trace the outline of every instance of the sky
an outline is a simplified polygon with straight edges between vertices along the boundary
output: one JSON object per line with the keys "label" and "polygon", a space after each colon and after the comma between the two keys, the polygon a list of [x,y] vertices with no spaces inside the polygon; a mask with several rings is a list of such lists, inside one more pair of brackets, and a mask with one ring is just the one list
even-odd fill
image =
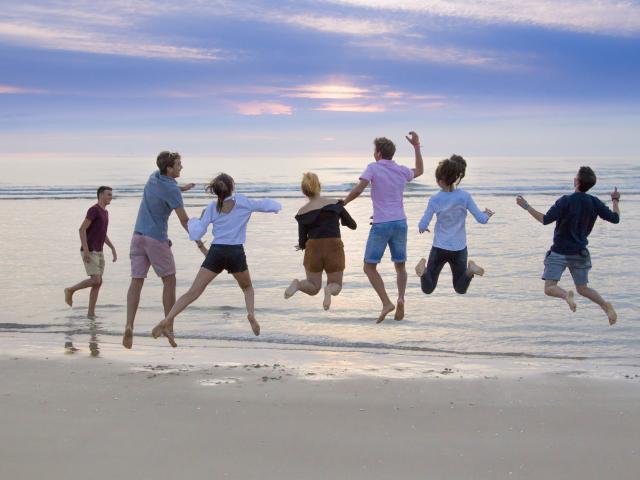
{"label": "sky", "polygon": [[80,156],[152,156],[165,148],[197,156],[253,157],[342,156],[369,154],[374,136],[387,136],[400,143],[409,130],[419,132],[426,155],[554,156],[635,157],[640,145],[640,1],[616,0],[438,0],[180,1],[120,0],[99,2],[79,0],[52,1],[4,0],[0,12],[0,158]]}

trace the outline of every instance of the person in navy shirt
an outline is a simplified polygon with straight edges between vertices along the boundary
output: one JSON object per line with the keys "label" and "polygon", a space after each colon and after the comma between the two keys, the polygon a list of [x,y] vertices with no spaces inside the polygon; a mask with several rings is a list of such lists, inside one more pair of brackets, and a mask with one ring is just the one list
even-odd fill
{"label": "person in navy shirt", "polygon": [[527,211],[537,220],[544,225],[555,222],[553,244],[546,255],[544,263],[545,267],[542,278],[545,282],[544,290],[546,295],[564,299],[572,311],[577,311],[573,290],[566,291],[557,285],[566,267],[568,267],[574,281],[577,292],[600,306],[607,314],[610,325],[616,324],[617,315],[611,303],[605,301],[596,290],[588,286],[588,273],[592,265],[588,245],[588,238],[598,217],[609,222],[617,224],[620,220],[619,201],[620,195],[616,187],[611,194],[613,210],[606,206],[600,199],[587,193],[596,183],[596,175],[590,167],[581,167],[574,179],[574,193],[560,197],[545,215],[531,207],[522,196],[517,196],[517,204]]}

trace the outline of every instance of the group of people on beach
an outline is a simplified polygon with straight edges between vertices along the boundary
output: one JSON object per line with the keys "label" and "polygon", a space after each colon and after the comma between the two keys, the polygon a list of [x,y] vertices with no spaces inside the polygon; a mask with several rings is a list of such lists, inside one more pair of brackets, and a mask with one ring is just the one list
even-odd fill
{"label": "group of people on beach", "polygon": [[[125,348],[132,348],[134,324],[144,281],[151,266],[162,280],[164,317],[151,331],[154,339],[164,335],[175,348],[174,322],[177,315],[199,298],[211,281],[225,270],[234,277],[244,294],[248,320],[254,334],[259,336],[260,326],[255,317],[254,292],[244,249],[247,225],[253,212],[278,213],[283,207],[274,199],[253,199],[237,193],[234,179],[224,172],[213,178],[205,190],[217,198],[197,217],[188,218],[181,193],[191,190],[196,184],[177,185],[182,168],[180,153],[164,151],[157,156],[157,170],[149,178],[145,186],[130,246],[131,280],[127,295],[127,319],[122,342]],[[395,320],[403,320],[405,313],[405,294],[408,277],[406,269],[408,224],[403,205],[403,194],[407,184],[424,173],[419,136],[411,131],[406,138],[415,151],[415,165],[411,169],[392,160],[397,149],[391,140],[382,137],[374,139],[374,159],[359,177],[359,183],[341,200],[323,197],[319,177],[309,171],[302,176],[301,189],[307,200],[295,216],[299,232],[297,249],[304,250],[305,279],[293,279],[284,292],[286,300],[299,291],[313,296],[323,291],[323,309],[329,310],[332,297],[341,293],[345,259],[344,246],[341,240],[340,225],[356,230],[357,224],[345,208],[370,186],[373,209],[372,223],[364,253],[364,271],[382,304],[377,324],[393,312]],[[553,243],[546,255],[543,276],[545,294],[563,299],[572,311],[576,310],[574,291],[561,289],[558,283],[565,268],[569,269],[578,293],[600,305],[612,326],[618,318],[613,306],[588,285],[588,273],[591,268],[588,237],[598,217],[618,224],[620,192],[611,192],[612,210],[596,197],[586,193],[596,184],[596,175],[590,167],[581,167],[574,179],[574,193],[560,197],[546,214],[537,211],[520,195],[516,203],[543,225],[556,222]],[[438,162],[434,176],[441,191],[430,197],[418,227],[420,233],[428,232],[435,214],[433,243],[428,258],[421,258],[415,268],[424,294],[431,294],[436,287],[441,270],[448,263],[452,271],[454,291],[465,294],[473,278],[484,274],[484,269],[468,258],[465,224],[468,211],[478,223],[486,224],[495,212],[488,209],[480,210],[469,193],[458,187],[466,172],[466,160],[458,154]],[[72,306],[74,292],[90,287],[88,316],[93,318],[105,264],[103,249],[105,244],[111,249],[114,263],[117,259],[116,249],[107,235],[108,219],[107,207],[112,199],[112,189],[102,185],[97,192],[98,202],[89,209],[80,227],[81,254],[88,278],[64,290],[66,304]],[[205,258],[189,290],[176,301],[176,268],[168,233],[168,219],[174,210],[184,229]],[[398,295],[395,303],[391,301],[377,268],[388,246],[395,267]],[[211,224],[213,238],[209,249],[201,242]],[[323,272],[328,279],[322,289]]]}

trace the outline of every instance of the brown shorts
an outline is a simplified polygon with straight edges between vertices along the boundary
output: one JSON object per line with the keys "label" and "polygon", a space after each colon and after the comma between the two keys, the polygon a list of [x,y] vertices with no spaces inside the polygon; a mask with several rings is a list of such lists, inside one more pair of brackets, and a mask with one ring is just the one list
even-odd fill
{"label": "brown shorts", "polygon": [[340,238],[321,238],[319,239],[309,239],[306,244],[303,264],[308,271],[316,273],[324,271],[330,273],[344,271],[345,267],[345,263],[344,244]]}

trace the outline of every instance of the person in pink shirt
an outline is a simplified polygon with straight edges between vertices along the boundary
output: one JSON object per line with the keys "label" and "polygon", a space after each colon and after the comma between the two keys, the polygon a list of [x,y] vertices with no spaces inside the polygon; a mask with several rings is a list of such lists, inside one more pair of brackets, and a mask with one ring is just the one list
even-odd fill
{"label": "person in pink shirt", "polygon": [[[360,177],[359,182],[343,201],[345,205],[357,198],[371,183],[371,195],[373,206],[373,220],[364,255],[364,271],[382,303],[382,309],[376,323],[382,322],[389,313],[395,310],[395,320],[404,319],[405,295],[407,280],[406,264],[407,222],[403,204],[403,193],[407,183],[423,174],[424,170],[419,138],[415,131],[405,138],[413,145],[415,153],[415,168],[411,169],[392,161],[396,148],[392,141],[383,137],[374,139],[374,157],[376,161],[369,164]],[[391,254],[391,258],[395,265],[398,291],[397,306],[392,303],[386,291],[383,280],[376,268],[384,255],[388,244]]]}

